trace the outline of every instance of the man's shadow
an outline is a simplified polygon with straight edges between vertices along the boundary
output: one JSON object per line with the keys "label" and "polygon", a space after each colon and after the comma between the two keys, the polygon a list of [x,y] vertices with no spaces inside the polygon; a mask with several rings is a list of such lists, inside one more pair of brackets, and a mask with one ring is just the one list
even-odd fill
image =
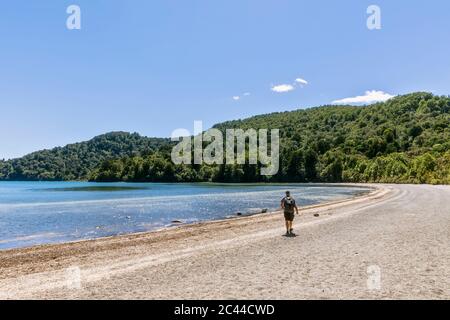
{"label": "man's shadow", "polygon": [[290,238],[294,238],[298,236],[295,234],[288,234],[290,235],[286,234],[283,234],[283,237]]}

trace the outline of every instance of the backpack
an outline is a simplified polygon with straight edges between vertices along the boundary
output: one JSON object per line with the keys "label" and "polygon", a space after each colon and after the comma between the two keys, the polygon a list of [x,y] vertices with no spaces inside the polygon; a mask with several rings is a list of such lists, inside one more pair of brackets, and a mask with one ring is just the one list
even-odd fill
{"label": "backpack", "polygon": [[289,197],[285,197],[284,200],[284,207],[286,211],[294,211],[295,201],[293,198]]}

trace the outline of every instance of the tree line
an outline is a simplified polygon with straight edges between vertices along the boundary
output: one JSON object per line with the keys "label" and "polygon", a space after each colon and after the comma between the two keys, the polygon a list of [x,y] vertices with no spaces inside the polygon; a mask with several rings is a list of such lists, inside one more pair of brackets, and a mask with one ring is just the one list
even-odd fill
{"label": "tree line", "polygon": [[201,181],[224,182],[365,182],[450,184],[450,98],[446,96],[436,96],[429,93],[419,92],[393,98],[387,102],[364,106],[325,106],[288,112],[282,112],[256,116],[247,119],[224,122],[213,127],[223,131],[227,129],[280,129],[280,170],[274,177],[260,176],[260,165],[174,165],[169,157],[173,144],[167,139],[146,138],[135,134],[118,133],[101,136],[102,144],[95,144],[96,148],[87,147],[86,143],[76,144],[80,151],[70,152],[64,148],[53,151],[38,152],[18,160],[0,162],[0,179],[121,181],[138,182],[197,182]]}

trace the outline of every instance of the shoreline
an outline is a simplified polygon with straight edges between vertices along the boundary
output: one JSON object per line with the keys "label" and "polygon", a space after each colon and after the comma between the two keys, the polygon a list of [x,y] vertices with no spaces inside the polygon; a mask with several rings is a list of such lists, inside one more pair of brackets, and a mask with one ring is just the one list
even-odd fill
{"label": "shoreline", "polygon": [[[14,297],[23,294],[25,298],[30,294],[51,288],[64,287],[66,270],[74,265],[82,269],[108,269],[101,273],[100,279],[111,275],[117,272],[121,273],[128,268],[134,269],[148,260],[147,253],[152,253],[152,259],[164,261],[167,255],[171,257],[180,255],[181,257],[197,248],[201,251],[217,243],[226,245],[250,237],[264,237],[268,234],[272,236],[283,233],[283,218],[280,210],[276,212],[209,221],[164,228],[157,231],[145,232],[53,244],[40,245],[23,248],[0,250],[0,298],[11,298],[10,291],[15,292]],[[301,211],[303,215],[297,220],[307,220],[307,223],[319,223],[335,216],[322,211],[354,204],[379,200],[389,196],[391,189],[381,186],[374,186],[369,193],[351,198],[303,207]],[[320,217],[313,217],[314,212],[321,212]],[[117,266],[109,270],[112,260]],[[12,290],[2,291],[10,286]],[[40,278],[47,279],[42,284]],[[28,289],[19,289],[22,285]],[[305,221],[298,221],[299,226]],[[36,287],[35,282],[40,283]]]}
{"label": "shoreline", "polygon": [[[385,299],[450,298],[450,258],[448,236],[450,221],[446,208],[450,200],[450,186],[384,185],[371,185],[375,188],[368,194],[330,203],[324,203],[302,208],[303,215],[295,220],[294,227],[298,237],[284,238],[284,216],[278,212],[177,226],[155,232],[146,232],[89,240],[0,251],[0,299],[275,299]],[[378,291],[367,290],[367,267],[377,264],[382,270],[383,287]],[[68,282],[74,270],[78,272],[80,285],[74,289]]]}
{"label": "shoreline", "polygon": [[[43,248],[62,245],[105,240],[108,239],[144,235],[172,230],[189,226],[206,225],[210,224],[256,217],[261,216],[267,216],[281,214],[281,209],[264,213],[243,214],[239,217],[238,215],[215,219],[189,223],[176,223],[153,230],[127,233],[88,239],[81,239],[70,241],[65,241],[53,243],[47,243],[21,247],[13,248],[0,249],[0,253],[11,251],[17,251],[38,248]],[[351,183],[315,183],[307,184],[300,183],[297,185],[302,185],[326,187],[363,187],[371,190],[361,194],[343,199],[328,201],[321,203],[304,206],[299,209],[301,210],[308,210],[338,204],[345,203],[362,198],[369,197],[376,193],[382,189],[381,185],[373,184]],[[294,185],[291,183],[287,183],[287,185]]]}

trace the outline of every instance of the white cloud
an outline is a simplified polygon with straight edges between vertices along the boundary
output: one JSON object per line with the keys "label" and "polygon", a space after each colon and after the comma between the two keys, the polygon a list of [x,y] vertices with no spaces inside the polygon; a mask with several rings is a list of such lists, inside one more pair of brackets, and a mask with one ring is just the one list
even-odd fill
{"label": "white cloud", "polygon": [[301,85],[308,85],[308,81],[305,80],[301,78],[297,78],[295,81],[295,82],[300,84]]}
{"label": "white cloud", "polygon": [[292,84],[284,84],[276,85],[272,86],[271,90],[278,93],[284,93],[289,92],[295,90],[297,85],[300,87],[302,87],[308,85],[308,81],[302,78],[296,78]]}
{"label": "white cloud", "polygon": [[276,85],[271,88],[272,91],[279,93],[283,93],[291,91],[295,89],[293,85],[287,84],[283,84],[279,85]]}
{"label": "white cloud", "polygon": [[244,98],[245,97],[250,96],[251,94],[250,92],[246,92],[241,95],[237,95],[232,97],[232,98],[234,101],[238,101]]}
{"label": "white cloud", "polygon": [[336,100],[331,103],[336,104],[368,104],[378,102],[383,102],[388,100],[394,97],[394,95],[389,94],[382,91],[379,91],[373,90],[371,91],[366,91],[364,95]]}

